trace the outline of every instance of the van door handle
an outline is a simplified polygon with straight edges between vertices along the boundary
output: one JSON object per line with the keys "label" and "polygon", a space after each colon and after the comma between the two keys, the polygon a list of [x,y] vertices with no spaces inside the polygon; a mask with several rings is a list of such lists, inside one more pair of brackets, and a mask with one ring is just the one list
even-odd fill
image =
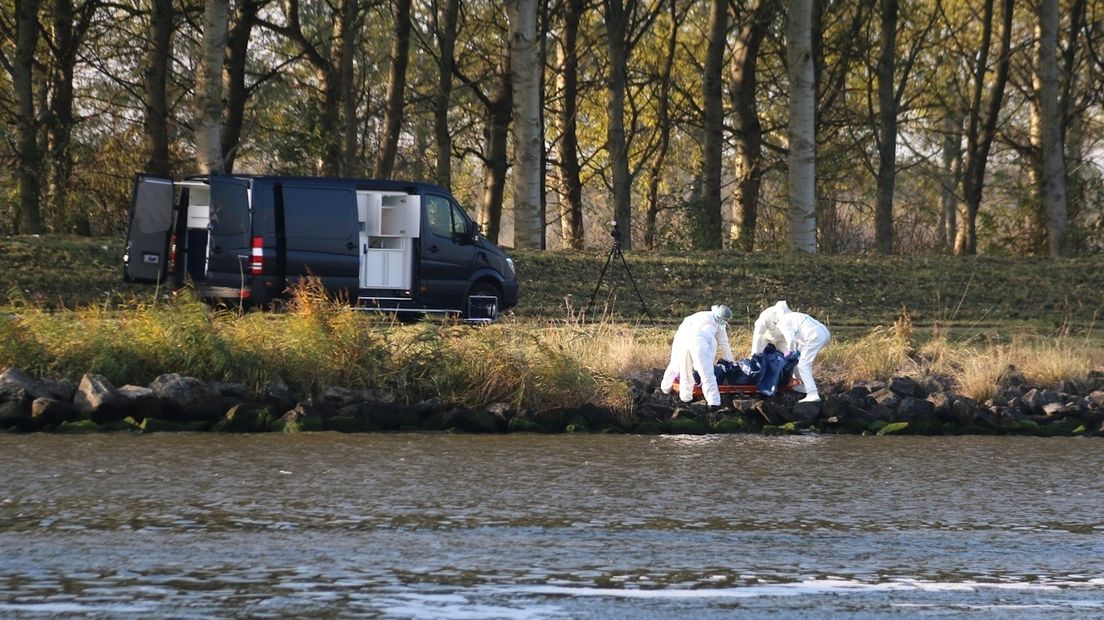
{"label": "van door handle", "polygon": [[430,251],[434,253],[438,252],[438,247],[435,245],[431,245],[429,248]]}
{"label": "van door handle", "polygon": [[354,250],[355,248],[355,244],[351,241],[350,241],[346,244],[346,248],[349,250]]}

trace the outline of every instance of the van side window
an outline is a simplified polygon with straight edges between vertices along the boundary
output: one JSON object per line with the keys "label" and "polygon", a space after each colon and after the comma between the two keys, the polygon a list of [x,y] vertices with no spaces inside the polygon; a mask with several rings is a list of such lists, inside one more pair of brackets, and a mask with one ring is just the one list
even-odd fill
{"label": "van side window", "polygon": [[439,196],[427,195],[424,202],[429,226],[430,230],[435,234],[447,238],[452,238],[454,227],[452,220],[451,205],[446,198]]}
{"label": "van side window", "polygon": [[356,196],[353,190],[344,188],[302,187],[286,184],[283,189],[286,228],[290,231],[295,231],[295,235],[302,238],[343,240],[350,235],[349,222],[355,222],[356,204]]}
{"label": "van side window", "polygon": [[453,204],[451,205],[452,213],[452,233],[456,236],[462,236],[467,234],[467,219],[465,214],[459,206]]}

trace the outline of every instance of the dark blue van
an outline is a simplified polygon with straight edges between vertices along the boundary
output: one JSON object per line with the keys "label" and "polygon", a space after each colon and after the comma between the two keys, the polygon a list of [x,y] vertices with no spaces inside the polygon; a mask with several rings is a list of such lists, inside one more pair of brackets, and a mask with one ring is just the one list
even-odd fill
{"label": "dark blue van", "polygon": [[124,257],[124,279],[131,282],[168,283],[178,287],[190,281],[203,298],[220,302],[266,304],[284,295],[301,277],[317,276],[329,292],[344,295],[358,308],[402,312],[454,314],[472,320],[491,320],[517,303],[518,287],[513,259],[478,233],[477,226],[446,189],[423,183],[377,180],[258,176],[200,176],[181,181],[139,174],[136,178]]}

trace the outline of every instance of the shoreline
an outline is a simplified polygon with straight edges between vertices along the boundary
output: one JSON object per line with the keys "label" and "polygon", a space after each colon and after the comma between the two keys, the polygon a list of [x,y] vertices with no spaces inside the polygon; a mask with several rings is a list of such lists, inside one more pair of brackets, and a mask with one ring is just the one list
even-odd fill
{"label": "shoreline", "polygon": [[1031,386],[1012,365],[1001,376],[993,397],[981,403],[952,392],[935,377],[894,377],[889,382],[869,381],[825,387],[820,403],[798,403],[801,394],[786,392],[771,397],[723,398],[721,407],[710,408],[700,400],[687,404],[657,390],[662,369],[640,370],[624,380],[630,406],[626,411],[590,404],[534,410],[497,402],[477,410],[433,399],[410,404],[397,402],[393,395],[378,390],[328,387],[311,396],[296,395],[280,380],[268,382],[258,394],[248,394],[241,384],[208,382],[174,373],[162,374],[147,386],[125,385],[117,388],[102,375],[85,374],[78,384],[33,378],[13,367],[0,373],[0,432],[16,433],[165,432],[365,432],[420,431],[481,433],[573,433],[702,434],[751,433],[774,435],[809,433],[851,434],[1104,436],[1104,372],[1092,372],[1082,387],[1069,382],[1053,387]]}

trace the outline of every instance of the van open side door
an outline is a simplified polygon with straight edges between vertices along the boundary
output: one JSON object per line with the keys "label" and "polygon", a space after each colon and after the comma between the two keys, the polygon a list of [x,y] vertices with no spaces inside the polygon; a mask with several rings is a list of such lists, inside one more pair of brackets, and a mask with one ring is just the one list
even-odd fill
{"label": "van open side door", "polygon": [[214,272],[234,277],[232,279],[242,278],[249,272],[250,251],[251,215],[249,205],[249,185],[246,180],[229,177],[217,177],[213,176],[209,178],[210,192],[210,230],[207,274],[209,279]]}
{"label": "van open side door", "polygon": [[126,248],[124,255],[124,280],[130,282],[158,283],[165,280],[167,266],[173,209],[174,189],[172,179],[140,175],[136,179],[129,219]]}

